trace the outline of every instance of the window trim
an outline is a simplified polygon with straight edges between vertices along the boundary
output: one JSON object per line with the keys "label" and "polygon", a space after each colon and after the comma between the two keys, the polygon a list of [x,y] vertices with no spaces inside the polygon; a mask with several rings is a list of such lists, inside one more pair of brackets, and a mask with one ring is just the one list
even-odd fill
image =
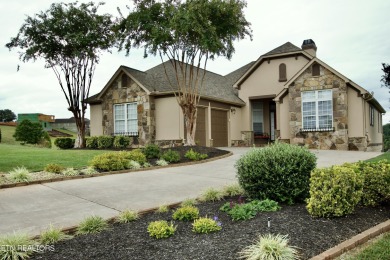
{"label": "window trim", "polygon": [[375,124],[374,108],[371,104],[369,107],[369,112],[370,126],[374,126]]}
{"label": "window trim", "polygon": [[[131,102],[127,103],[123,103],[115,104],[113,106],[113,116],[114,130],[113,135],[135,136],[138,136],[139,131],[138,130],[138,117],[137,106],[137,102]],[[119,120],[124,122],[125,131],[123,132],[117,131],[117,121],[115,112],[116,111],[116,107],[120,107],[118,106],[123,106],[124,108],[124,119]],[[128,116],[128,106],[131,105],[135,105],[134,111],[135,109],[136,118],[134,119],[129,119]],[[131,129],[128,129],[128,122],[131,121],[136,121],[137,131],[128,131]]]}
{"label": "window trim", "polygon": [[285,63],[281,63],[279,66],[279,82],[283,82],[287,81],[287,68]]}

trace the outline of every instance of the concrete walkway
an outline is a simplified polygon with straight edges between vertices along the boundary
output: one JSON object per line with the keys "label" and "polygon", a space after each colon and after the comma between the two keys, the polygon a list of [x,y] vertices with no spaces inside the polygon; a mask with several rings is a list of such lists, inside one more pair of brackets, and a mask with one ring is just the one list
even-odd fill
{"label": "concrete walkway", "polygon": [[[58,227],[68,227],[76,225],[86,217],[92,215],[97,215],[107,218],[115,216],[125,209],[143,210],[155,207],[167,203],[179,202],[187,198],[196,198],[201,192],[210,187],[220,188],[228,184],[236,183],[234,164],[237,159],[250,148],[224,148],[233,152],[233,156],[210,162],[196,165],[168,168],[82,179],[4,189],[0,189],[0,235],[11,233],[15,231],[25,232],[31,235],[37,235],[51,224]],[[381,153],[369,152],[313,151],[318,158],[318,167],[323,167],[335,164],[341,164],[345,162],[353,162],[377,156]]]}

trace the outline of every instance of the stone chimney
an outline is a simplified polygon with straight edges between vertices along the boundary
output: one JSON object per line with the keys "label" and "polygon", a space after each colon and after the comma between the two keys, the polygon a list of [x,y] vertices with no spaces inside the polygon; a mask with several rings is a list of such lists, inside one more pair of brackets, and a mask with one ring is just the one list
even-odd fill
{"label": "stone chimney", "polygon": [[304,40],[302,46],[301,45],[302,50],[306,51],[306,52],[315,57],[316,55],[317,47],[315,43],[312,39],[306,39],[308,40]]}

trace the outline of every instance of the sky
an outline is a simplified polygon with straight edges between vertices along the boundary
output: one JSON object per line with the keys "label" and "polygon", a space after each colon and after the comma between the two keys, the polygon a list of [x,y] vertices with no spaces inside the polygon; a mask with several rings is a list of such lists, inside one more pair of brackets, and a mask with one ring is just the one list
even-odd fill
{"label": "sky", "polygon": [[[246,19],[252,24],[253,42],[248,39],[236,42],[234,55],[230,61],[222,56],[208,62],[207,70],[224,75],[252,61],[256,60],[263,54],[289,41],[300,48],[304,39],[313,39],[317,46],[317,57],[365,89],[374,92],[374,96],[388,112],[383,119],[384,124],[390,122],[390,96],[389,89],[381,87],[382,63],[390,63],[390,20],[388,16],[390,9],[390,0],[289,0],[247,0]],[[10,109],[15,113],[40,113],[53,115],[57,118],[68,118],[73,115],[67,110],[67,103],[53,71],[45,68],[43,60],[25,63],[21,62],[17,50],[9,51],[5,46],[17,33],[27,16],[32,16],[38,12],[48,10],[52,2],[62,2],[53,0],[15,1],[0,0],[0,7],[0,84],[0,109]],[[101,57],[94,76],[90,93],[92,95],[98,93],[110,79],[120,65],[125,65],[143,71],[155,66],[161,62],[159,57],[143,58],[143,50],[132,50],[129,57],[113,48],[112,53],[104,53]],[[126,8],[133,1],[127,0],[110,0],[99,11],[118,16],[117,7],[121,9],[125,16],[128,12]],[[16,71],[19,64],[20,70]]]}

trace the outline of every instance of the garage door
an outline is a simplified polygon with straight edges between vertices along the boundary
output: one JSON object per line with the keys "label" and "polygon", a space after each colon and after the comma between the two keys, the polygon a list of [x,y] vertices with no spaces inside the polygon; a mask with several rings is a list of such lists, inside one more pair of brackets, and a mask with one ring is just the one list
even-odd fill
{"label": "garage door", "polygon": [[195,143],[201,146],[206,146],[206,109],[204,108],[199,108],[198,106],[197,111],[197,120],[195,136]]}
{"label": "garage door", "polygon": [[227,112],[225,111],[213,109],[211,111],[211,137],[213,140],[213,146],[216,147],[224,147],[228,146],[228,123]]}

